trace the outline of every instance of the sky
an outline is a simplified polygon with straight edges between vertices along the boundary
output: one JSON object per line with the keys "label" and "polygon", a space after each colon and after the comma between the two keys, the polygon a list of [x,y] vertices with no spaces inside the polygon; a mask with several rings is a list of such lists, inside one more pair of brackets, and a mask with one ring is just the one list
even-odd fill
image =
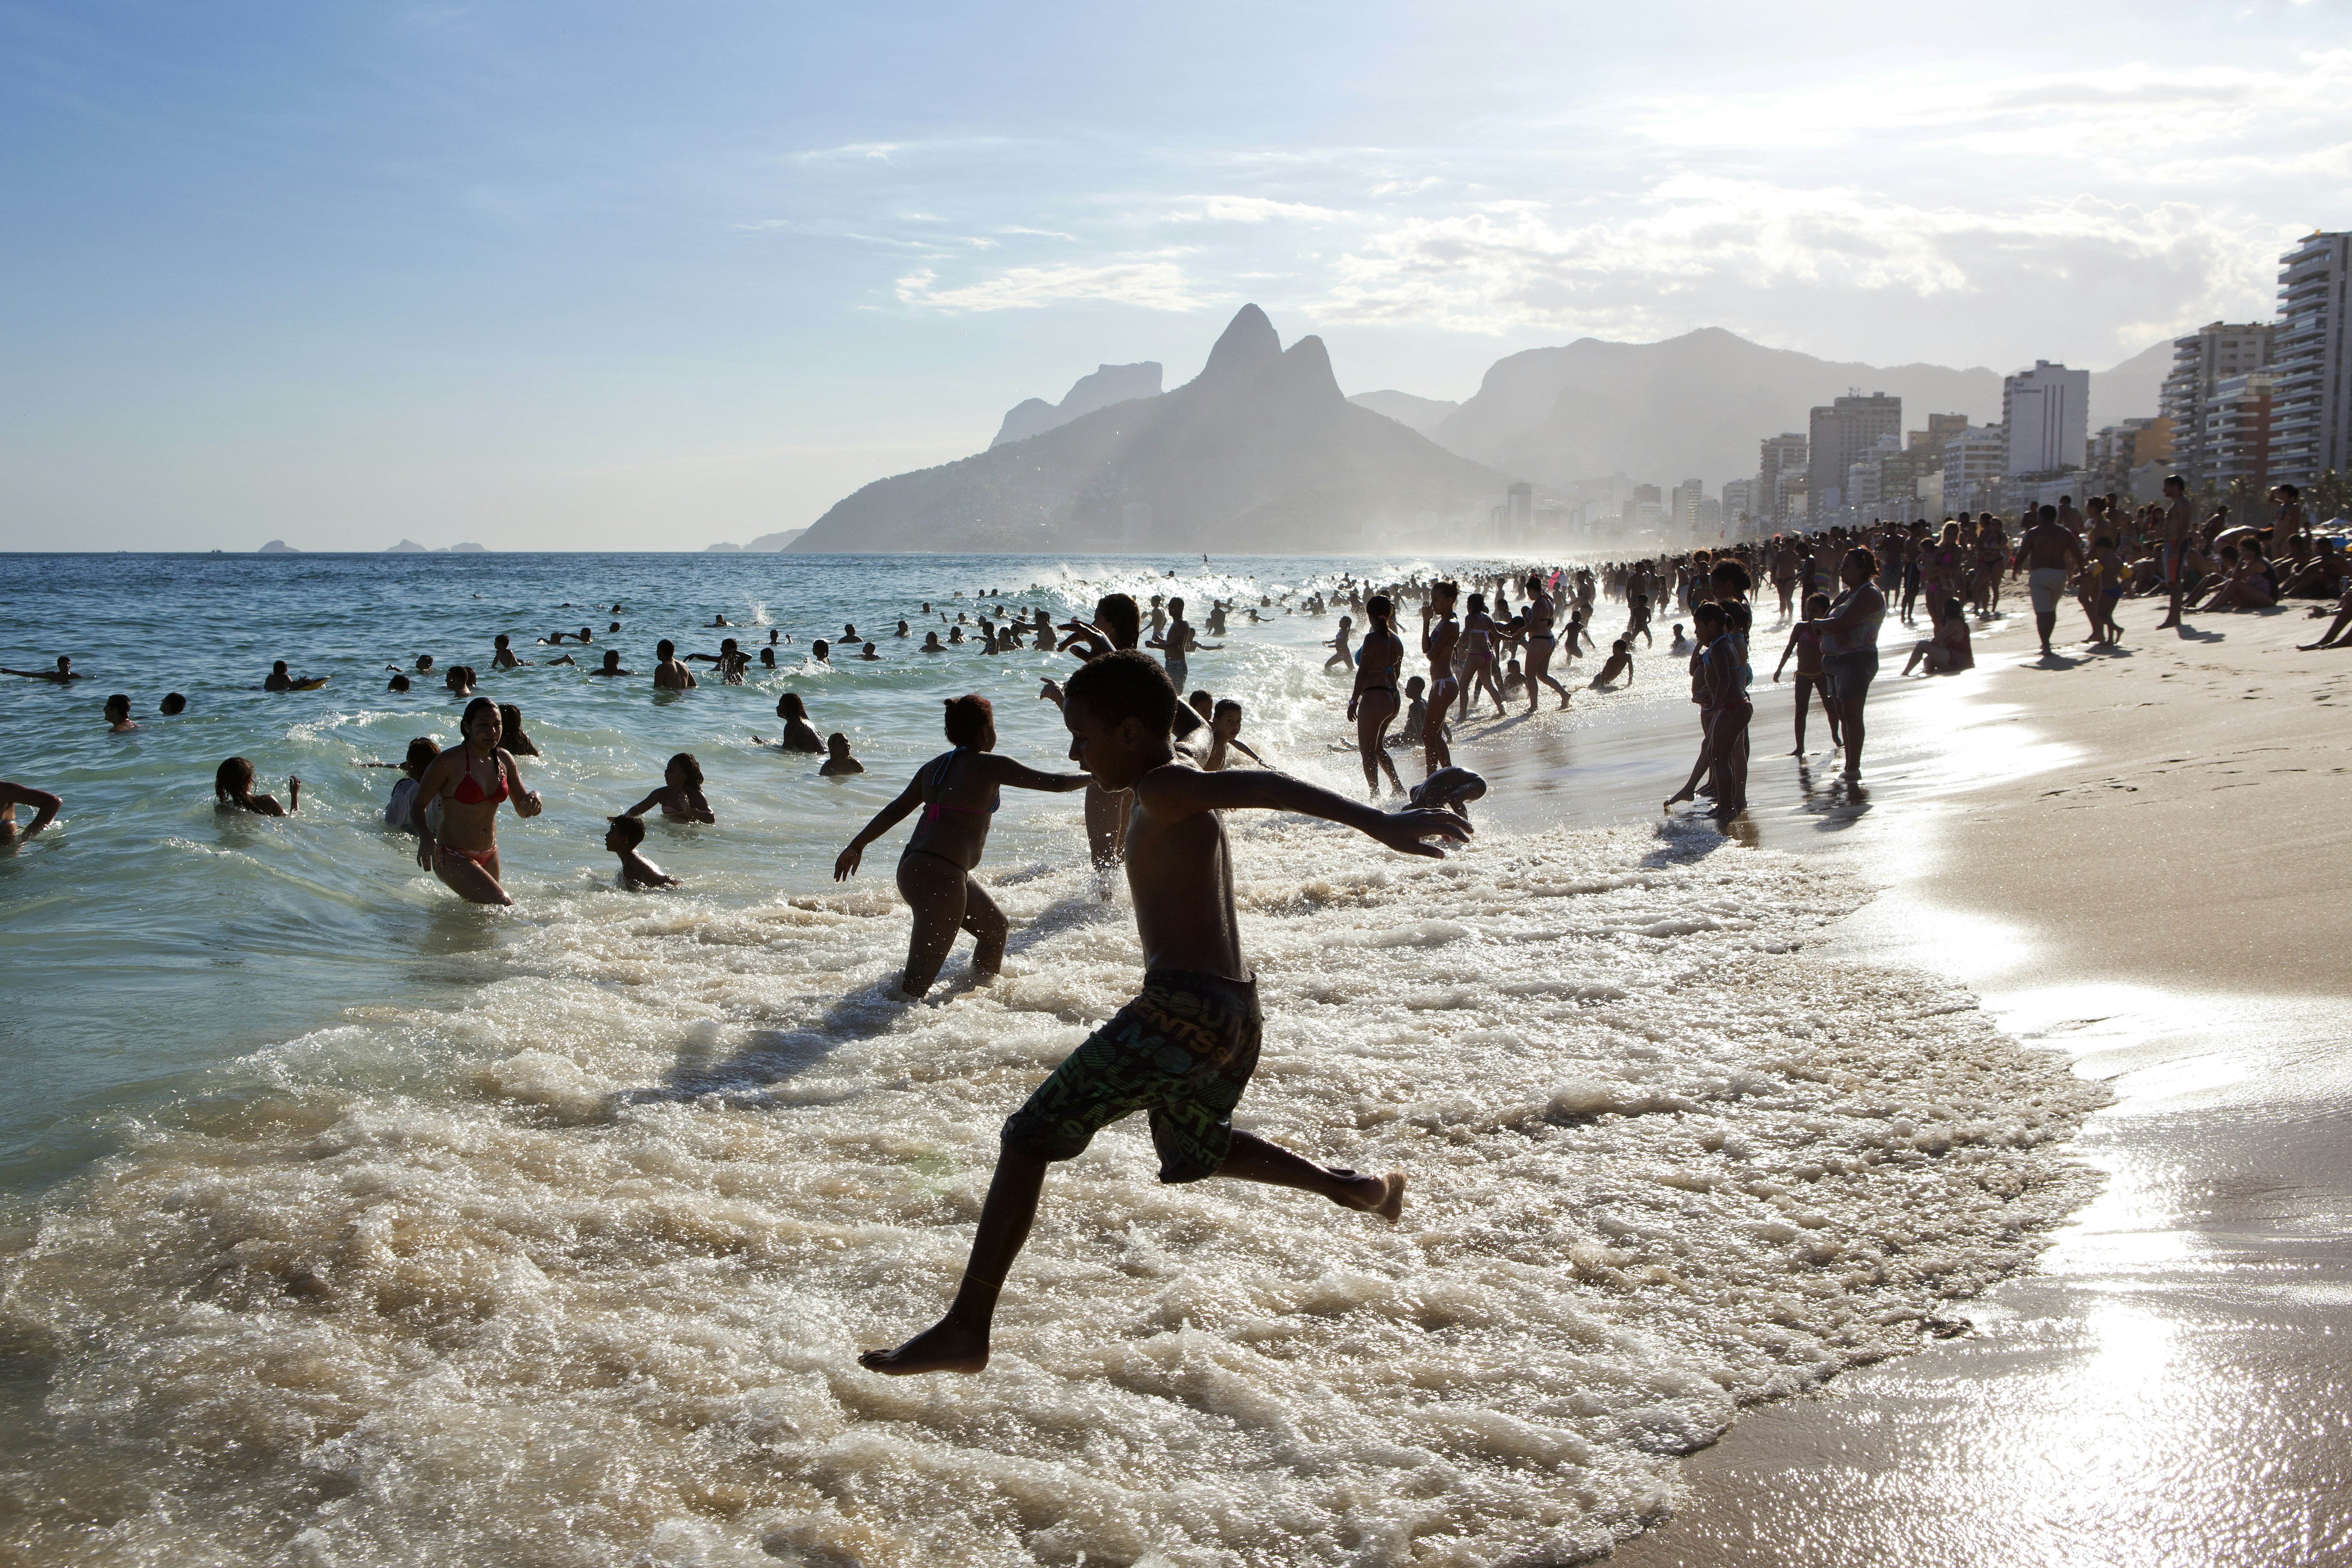
{"label": "sky", "polygon": [[1585,336],[1649,342],[1709,324],[1832,359],[2019,368],[2040,357],[2102,369],[2201,321],[2269,317],[2279,253],[2313,227],[2352,228],[2352,12],[2329,0],[1885,5],[1344,4],[790,5],[736,0],[397,5],[0,1],[0,549],[380,549],[400,538],[510,549],[692,549],[807,524],[858,484],[983,448],[1006,408],[1106,363],[1158,359],[1181,384],[1241,303],[1263,305],[1285,340],[1320,332],[1343,387],[1465,398],[1497,357]]}

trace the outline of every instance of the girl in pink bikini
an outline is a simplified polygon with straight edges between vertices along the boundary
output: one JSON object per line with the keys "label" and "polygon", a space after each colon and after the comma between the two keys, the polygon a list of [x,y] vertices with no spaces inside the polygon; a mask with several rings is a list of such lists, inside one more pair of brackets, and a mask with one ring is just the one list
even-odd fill
{"label": "girl in pink bikini", "polygon": [[944,964],[959,929],[971,932],[976,942],[973,973],[991,979],[1001,970],[1008,932],[1006,918],[971,876],[982,857],[1002,785],[1062,793],[1085,789],[1092,780],[1087,773],[1045,773],[992,753],[997,740],[989,700],[969,694],[946,702],[945,731],[954,748],[927,763],[898,797],[878,812],[836,859],[835,879],[845,880],[859,868],[863,850],[920,805],[921,813],[902,853],[896,880],[914,916],[902,990],[911,1000],[922,998]]}
{"label": "girl in pink bikini", "polygon": [[[519,816],[539,816],[543,806],[539,794],[525,789],[513,756],[501,746],[502,722],[497,703],[478,697],[466,708],[461,723],[463,743],[441,752],[422,775],[411,806],[410,825],[420,839],[416,861],[470,903],[510,905],[513,901],[502,887],[494,828],[498,806],[511,797]],[[437,798],[444,807],[437,838],[427,822],[427,807]]]}

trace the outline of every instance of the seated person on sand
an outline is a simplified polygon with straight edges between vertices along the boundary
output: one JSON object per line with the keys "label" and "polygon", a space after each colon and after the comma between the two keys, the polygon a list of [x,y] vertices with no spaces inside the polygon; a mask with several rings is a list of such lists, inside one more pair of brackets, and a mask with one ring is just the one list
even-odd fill
{"label": "seated person on sand", "polygon": [[1001,1292],[1033,1222],[1050,1166],[1082,1154],[1099,1129],[1139,1111],[1148,1114],[1162,1183],[1187,1183],[1217,1176],[1290,1188],[1394,1222],[1403,1205],[1406,1178],[1325,1167],[1233,1125],[1234,1114],[1257,1064],[1263,1026],[1255,973],[1241,945],[1223,811],[1256,808],[1312,816],[1353,828],[1400,853],[1439,858],[1444,851],[1423,841],[1466,838],[1469,827],[1456,817],[1422,809],[1390,815],[1282,774],[1248,770],[1230,779],[1188,766],[1175,755],[1171,722],[1178,700],[1161,668],[1144,655],[1124,650],[1090,662],[1071,678],[1063,712],[1075,740],[1070,752],[1103,789],[1134,797],[1126,862],[1145,971],[1138,995],[1066,1058],[1003,1126],[996,1164],[961,1282],[943,1319],[897,1348],[863,1353],[859,1364],[881,1373],[979,1373],[989,1364],[991,1327]]}
{"label": "seated person on sand", "polygon": [[867,770],[850,753],[848,738],[844,732],[835,731],[826,737],[827,759],[819,768],[820,776],[844,776],[863,773]]}
{"label": "seated person on sand", "polygon": [[618,885],[630,889],[678,885],[678,879],[664,872],[639,851],[646,831],[643,820],[635,816],[626,815],[610,817],[604,847],[619,856]]}
{"label": "seated person on sand", "polygon": [[[777,746],[780,750],[814,754],[823,752],[825,749],[810,722],[803,700],[795,693],[787,691],[780,696],[776,709],[777,716],[786,721]],[[752,737],[756,744],[768,744],[755,731]]]}
{"label": "seated person on sand", "polygon": [[226,759],[215,771],[216,811],[240,810],[268,816],[284,816],[299,809],[299,776],[289,775],[289,804],[282,805],[271,795],[254,795],[255,771],[251,763],[239,755]]}
{"label": "seated person on sand", "polygon": [[109,696],[103,706],[103,715],[109,724],[110,732],[119,734],[135,731],[140,727],[130,718],[131,701],[127,694],[119,693]]}
{"label": "seated person on sand", "polygon": [[698,683],[692,672],[676,656],[675,643],[669,639],[662,639],[657,645],[657,664],[653,676],[653,683],[656,689],[681,690],[694,689]]}
{"label": "seated person on sand", "polygon": [[[2309,651],[2326,648],[2352,647],[2352,639],[2346,637],[2347,627],[2352,627],[2352,587],[2348,589],[2337,605],[2335,616],[2326,633],[2315,642],[2297,646],[2300,651]],[[2315,616],[2326,614],[2326,606],[2314,606],[2310,613]]]}
{"label": "seated person on sand", "polygon": [[2210,611],[2238,608],[2257,609],[2269,607],[2276,604],[2276,585],[2256,542],[2249,535],[2221,550],[2224,567],[2218,580],[2211,584],[2201,603],[2189,607]]}
{"label": "seated person on sand", "polygon": [[657,805],[666,820],[715,824],[716,818],[703,793],[703,773],[693,753],[680,752],[672,757],[665,768],[665,783],[624,814],[635,819]]}
{"label": "seated person on sand", "polygon": [[25,670],[0,667],[0,673],[30,679],[47,680],[60,684],[89,678],[70,670],[70,656],[58,656],[53,670]]}
{"label": "seated person on sand", "polygon": [[[7,844],[35,836],[49,825],[62,807],[61,796],[6,781],[0,781],[0,844]],[[37,814],[33,822],[20,829],[16,817],[16,809],[19,805],[33,807]]]}
{"label": "seated person on sand", "polygon": [[1907,676],[1924,663],[1927,674],[1953,673],[1973,668],[1972,644],[1967,618],[1958,599],[1946,595],[1936,607],[1935,636],[1916,642],[1909,659],[1902,673]]}
{"label": "seated person on sand", "polygon": [[2315,552],[2308,561],[2293,572],[2280,588],[2279,597],[2315,597],[2333,600],[2345,593],[2348,583],[2352,583],[2352,563],[2336,547],[2332,537],[2320,537]]}
{"label": "seated person on sand", "polygon": [[1622,637],[1612,642],[1611,653],[1589,686],[1594,689],[1613,689],[1621,678],[1629,688],[1633,681],[1633,660],[1630,639]]}

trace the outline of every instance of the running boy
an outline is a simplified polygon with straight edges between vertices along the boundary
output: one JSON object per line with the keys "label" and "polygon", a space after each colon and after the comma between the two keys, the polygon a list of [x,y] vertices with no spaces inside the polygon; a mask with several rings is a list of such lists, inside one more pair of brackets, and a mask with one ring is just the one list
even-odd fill
{"label": "running boy", "polygon": [[1141,994],[1077,1048],[1003,1125],[1000,1154],[961,1284],[944,1319],[895,1350],[868,1352],[858,1359],[867,1369],[892,1374],[982,1371],[989,1363],[991,1321],[1004,1279],[1030,1229],[1049,1164],[1081,1153],[1097,1130],[1137,1110],[1148,1110],[1162,1183],[1183,1183],[1217,1175],[1298,1189],[1394,1221],[1402,1208],[1405,1177],[1326,1168],[1231,1125],[1231,1115],[1256,1064],[1261,1024],[1254,977],[1241,951],[1222,810],[1253,808],[1302,813],[1350,826],[1402,853],[1443,858],[1426,839],[1465,840],[1469,826],[1449,813],[1418,809],[1389,814],[1276,772],[1202,772],[1178,760],[1171,727],[1177,696],[1161,668],[1145,655],[1123,650],[1090,661],[1065,688],[1064,719],[1074,738],[1069,754],[1107,790],[1133,792],[1125,859],[1146,968]]}

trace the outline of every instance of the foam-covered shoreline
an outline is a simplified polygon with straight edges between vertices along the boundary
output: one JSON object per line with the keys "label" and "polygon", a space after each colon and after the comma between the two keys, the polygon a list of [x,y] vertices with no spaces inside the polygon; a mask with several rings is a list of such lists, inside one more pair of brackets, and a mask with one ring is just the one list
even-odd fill
{"label": "foam-covered shoreline", "polygon": [[11,1334],[51,1364],[47,1415],[14,1447],[10,1542],[32,1556],[88,1561],[712,1562],[1300,1563],[1566,1561],[1598,1551],[1664,1506],[1674,1456],[1711,1440],[1738,1408],[1921,1342],[1945,1303],[2021,1267],[2089,1186],[2059,1146],[2099,1092],[1992,1029],[1964,993],[1924,976],[1817,963],[1803,945],[1865,889],[1696,829],[1489,834],[1454,861],[1403,861],[1317,824],[1256,821],[1234,826],[1245,935],[1268,1005],[1267,1050],[1243,1120],[1318,1157],[1413,1173],[1406,1223],[1391,1231],[1298,1195],[1230,1184],[1160,1188],[1139,1128],[1118,1127],[1053,1183],[983,1378],[891,1383],[856,1370],[851,1353],[928,1321],[953,1285],[1004,1110],[1133,988],[1134,928],[1076,869],[1007,869],[998,893],[1021,930],[1007,981],[913,1010],[883,1000],[905,920],[879,888],[732,909],[588,900],[526,938],[514,970],[456,1012],[386,1011],[257,1055],[215,1096],[48,1199],[35,1241],[5,1262]]}

